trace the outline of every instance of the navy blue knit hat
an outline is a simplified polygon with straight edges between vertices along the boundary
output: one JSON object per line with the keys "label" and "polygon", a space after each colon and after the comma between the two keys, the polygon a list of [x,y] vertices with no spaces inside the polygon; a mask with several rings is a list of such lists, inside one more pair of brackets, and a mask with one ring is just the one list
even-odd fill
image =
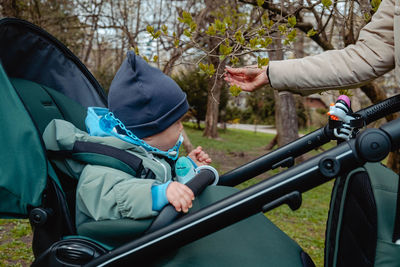
{"label": "navy blue knit hat", "polygon": [[109,110],[119,119],[123,122],[127,129],[131,131],[139,138],[147,137],[161,132],[181,118],[188,110],[188,104],[186,99],[186,95],[176,83],[169,77],[156,68],[152,67],[144,60],[131,51],[127,53],[127,58],[122,64],[111,84],[109,91],[108,98]]}

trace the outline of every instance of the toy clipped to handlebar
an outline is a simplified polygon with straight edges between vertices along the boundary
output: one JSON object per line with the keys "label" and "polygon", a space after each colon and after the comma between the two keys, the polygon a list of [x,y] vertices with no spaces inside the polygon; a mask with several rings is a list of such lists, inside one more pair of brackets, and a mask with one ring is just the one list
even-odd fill
{"label": "toy clipped to handlebar", "polygon": [[351,102],[348,96],[344,95],[340,95],[335,103],[331,103],[329,112],[327,113],[329,116],[329,128],[334,130],[334,135],[339,139],[345,140],[349,140],[355,137],[359,131],[360,128],[364,127],[364,121],[361,115],[353,112],[351,108]]}

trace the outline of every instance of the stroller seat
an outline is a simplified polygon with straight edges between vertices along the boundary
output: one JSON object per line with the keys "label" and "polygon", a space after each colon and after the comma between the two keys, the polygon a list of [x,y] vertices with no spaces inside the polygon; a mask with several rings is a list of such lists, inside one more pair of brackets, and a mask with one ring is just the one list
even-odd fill
{"label": "stroller seat", "polygon": [[[213,264],[228,264],[232,266],[241,266],[246,263],[255,266],[260,263],[281,266],[313,266],[311,259],[296,243],[260,213],[229,227],[223,229],[211,235],[189,244],[162,257],[155,259],[154,264],[162,266],[209,266]],[[11,78],[11,82],[32,118],[41,134],[52,119],[61,119],[69,121],[81,130],[85,129],[84,120],[86,113],[85,108],[71,99],[52,89],[27,80]],[[140,220],[122,219],[120,220],[88,221],[82,224],[71,232],[66,231],[58,239],[68,239],[68,236],[88,238],[107,248],[117,247],[142,236],[151,224],[153,219]],[[66,202],[68,213],[60,216],[74,225],[75,194],[76,178],[68,177],[65,165],[55,161],[54,166],[62,188],[66,197]],[[222,186],[213,186],[207,188],[194,202],[192,213],[208,205],[235,193],[238,189]],[[40,255],[47,247],[57,240],[52,239],[46,244],[39,240],[43,235],[43,231],[50,231],[44,227],[39,231],[38,225],[35,230],[34,245],[40,243],[39,249],[34,249],[36,256]]]}

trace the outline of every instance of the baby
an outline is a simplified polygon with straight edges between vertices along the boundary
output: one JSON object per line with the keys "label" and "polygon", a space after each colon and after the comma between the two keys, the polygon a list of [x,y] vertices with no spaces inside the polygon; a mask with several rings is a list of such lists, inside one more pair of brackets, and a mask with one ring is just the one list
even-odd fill
{"label": "baby", "polygon": [[[55,139],[58,147],[68,147],[76,141],[88,141],[107,145],[122,149],[141,158],[145,170],[135,176],[113,168],[97,165],[86,165],[80,174],[76,197],[76,222],[77,226],[89,220],[108,220],[125,218],[142,219],[156,216],[161,209],[169,203],[173,205],[177,211],[187,212],[191,208],[194,197],[193,192],[183,183],[194,176],[196,167],[212,163],[210,158],[199,146],[186,157],[178,158],[179,148],[183,140],[181,133],[183,129],[181,119],[188,109],[186,95],[174,81],[159,70],[150,66],[141,58],[130,51],[111,84],[108,97],[109,109],[94,107],[88,108],[88,114],[85,121],[88,133],[78,130],[71,124],[65,121],[56,120],[49,124],[44,134],[44,140]],[[57,136],[48,137],[52,134]]]}

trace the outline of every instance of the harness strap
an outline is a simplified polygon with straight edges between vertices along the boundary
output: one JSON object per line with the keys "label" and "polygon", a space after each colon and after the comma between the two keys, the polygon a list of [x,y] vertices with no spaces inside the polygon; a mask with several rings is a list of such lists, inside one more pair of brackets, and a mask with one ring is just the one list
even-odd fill
{"label": "harness strap", "polygon": [[150,178],[154,178],[152,174],[147,170],[145,170],[142,163],[142,159],[133,154],[121,149],[120,149],[107,145],[96,143],[80,141],[76,141],[72,150],[68,150],[56,151],[48,150],[48,157],[55,159],[69,158],[88,164],[99,165],[118,169],[138,177]]}

